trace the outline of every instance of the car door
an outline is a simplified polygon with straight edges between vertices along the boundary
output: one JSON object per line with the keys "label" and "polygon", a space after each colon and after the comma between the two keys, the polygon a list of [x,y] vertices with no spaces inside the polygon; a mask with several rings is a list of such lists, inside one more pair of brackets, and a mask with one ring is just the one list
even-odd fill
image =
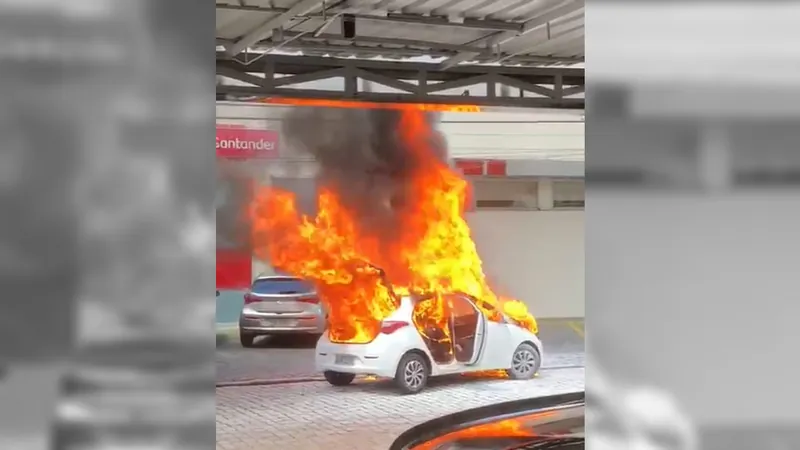
{"label": "car door", "polygon": [[509,366],[511,357],[516,347],[519,343],[512,336],[511,330],[508,328],[515,326],[510,324],[502,312],[498,311],[496,307],[486,302],[478,302],[480,309],[484,311],[484,316],[494,317],[498,319],[493,320],[485,319],[486,324],[484,334],[484,346],[480,362],[480,365],[488,369],[505,368]]}
{"label": "car door", "polygon": [[471,365],[476,364],[480,359],[484,344],[486,320],[481,311],[466,296],[455,294],[448,297],[448,302],[450,309],[451,331],[453,340],[454,354],[456,361],[462,364]]}

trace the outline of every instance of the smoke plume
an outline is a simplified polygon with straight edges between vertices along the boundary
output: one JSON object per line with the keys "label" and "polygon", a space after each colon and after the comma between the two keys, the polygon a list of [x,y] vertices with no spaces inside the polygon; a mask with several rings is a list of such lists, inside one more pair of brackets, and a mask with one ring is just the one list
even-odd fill
{"label": "smoke plume", "polygon": [[290,147],[314,157],[319,164],[318,184],[335,190],[362,227],[376,233],[391,233],[403,224],[397,214],[399,207],[409,200],[406,187],[416,171],[423,165],[438,161],[445,161],[447,157],[446,143],[442,134],[436,130],[437,115],[426,115],[427,125],[433,132],[427,149],[412,149],[409,143],[401,139],[400,129],[403,112],[397,110],[377,109],[323,108],[303,108],[293,108],[285,119],[283,126],[283,137]]}

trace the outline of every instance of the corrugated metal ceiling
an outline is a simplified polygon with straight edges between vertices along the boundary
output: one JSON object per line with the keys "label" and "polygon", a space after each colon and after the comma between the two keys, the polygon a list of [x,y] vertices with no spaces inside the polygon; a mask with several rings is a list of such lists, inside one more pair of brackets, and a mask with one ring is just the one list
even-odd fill
{"label": "corrugated metal ceiling", "polygon": [[[572,65],[584,61],[584,0],[394,0],[341,1],[337,0],[217,0],[216,26],[218,44],[235,53],[243,51],[300,52],[306,55],[369,58],[378,57],[395,59],[421,57],[445,61],[445,67],[463,63],[486,63],[516,65]],[[342,14],[352,14],[356,21],[356,36],[348,40],[342,36]]]}

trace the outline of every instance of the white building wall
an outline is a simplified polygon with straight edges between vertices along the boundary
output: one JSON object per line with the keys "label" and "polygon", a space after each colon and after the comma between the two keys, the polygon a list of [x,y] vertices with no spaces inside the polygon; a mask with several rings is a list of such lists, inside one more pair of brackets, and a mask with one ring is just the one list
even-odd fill
{"label": "white building wall", "polygon": [[584,210],[569,211],[479,211],[468,213],[467,217],[484,265],[484,271],[496,289],[502,294],[511,296],[525,302],[531,312],[538,318],[583,318],[585,313],[585,291]]}

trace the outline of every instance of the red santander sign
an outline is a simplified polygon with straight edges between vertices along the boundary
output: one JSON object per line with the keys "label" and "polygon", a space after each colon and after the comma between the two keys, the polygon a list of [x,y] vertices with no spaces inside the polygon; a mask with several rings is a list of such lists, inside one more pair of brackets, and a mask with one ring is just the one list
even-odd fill
{"label": "red santander sign", "polygon": [[235,127],[217,126],[216,131],[216,153],[218,158],[237,159],[268,158],[276,158],[279,154],[279,135],[276,131]]}

